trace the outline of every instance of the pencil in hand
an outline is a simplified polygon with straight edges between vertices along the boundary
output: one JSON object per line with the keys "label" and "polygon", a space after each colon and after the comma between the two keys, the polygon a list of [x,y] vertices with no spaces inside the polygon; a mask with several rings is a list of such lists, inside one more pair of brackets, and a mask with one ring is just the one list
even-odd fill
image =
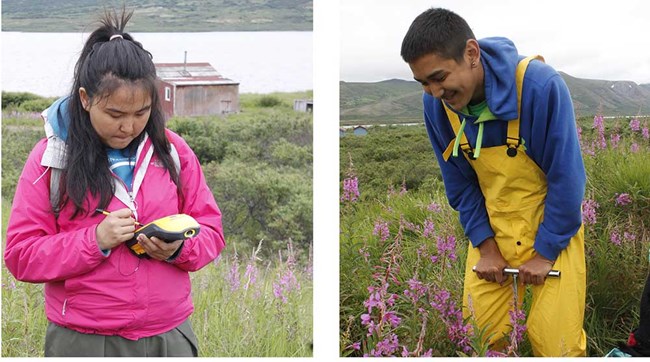
{"label": "pencil in hand", "polygon": [[[97,212],[107,216],[110,215],[110,212],[107,211],[99,208],[97,208],[96,211]],[[135,225],[138,226],[142,226],[142,224],[137,221],[135,221]]]}

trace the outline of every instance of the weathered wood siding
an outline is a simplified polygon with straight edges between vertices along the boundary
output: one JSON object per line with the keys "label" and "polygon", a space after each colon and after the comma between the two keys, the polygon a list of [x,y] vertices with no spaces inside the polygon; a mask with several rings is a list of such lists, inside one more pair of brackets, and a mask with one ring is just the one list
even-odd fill
{"label": "weathered wood siding", "polygon": [[175,97],[175,115],[182,116],[194,116],[216,114],[221,114],[238,113],[240,110],[238,92],[238,85],[215,85],[185,86],[177,85]]}

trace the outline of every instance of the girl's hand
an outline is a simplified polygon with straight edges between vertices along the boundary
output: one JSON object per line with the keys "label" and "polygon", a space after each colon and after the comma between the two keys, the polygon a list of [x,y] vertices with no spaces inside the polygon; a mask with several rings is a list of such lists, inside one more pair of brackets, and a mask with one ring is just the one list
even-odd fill
{"label": "girl's hand", "polygon": [[132,212],[128,207],[111,212],[96,228],[96,236],[97,242],[101,250],[109,250],[130,239],[133,238],[135,229],[135,221],[132,217]]}
{"label": "girl's hand", "polygon": [[137,239],[139,244],[140,244],[149,256],[156,260],[165,261],[171,257],[179,249],[183,242],[183,240],[177,240],[171,243],[167,243],[161,240],[156,237],[147,238],[145,234],[140,234]]}

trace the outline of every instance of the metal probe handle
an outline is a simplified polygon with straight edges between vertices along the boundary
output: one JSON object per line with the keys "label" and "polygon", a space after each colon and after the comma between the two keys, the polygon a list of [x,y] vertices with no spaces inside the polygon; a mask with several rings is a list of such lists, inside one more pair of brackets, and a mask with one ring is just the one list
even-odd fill
{"label": "metal probe handle", "polygon": [[[506,274],[511,275],[518,275],[519,273],[519,269],[515,268],[506,268],[502,271]],[[552,270],[546,275],[549,277],[560,277],[561,273],[559,270]],[[475,265],[472,269],[475,273],[476,269],[476,266]]]}

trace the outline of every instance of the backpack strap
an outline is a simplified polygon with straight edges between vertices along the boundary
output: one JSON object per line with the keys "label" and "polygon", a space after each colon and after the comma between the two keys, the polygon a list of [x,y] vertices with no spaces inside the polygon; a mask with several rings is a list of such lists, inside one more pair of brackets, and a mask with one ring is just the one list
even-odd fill
{"label": "backpack strap", "polygon": [[58,168],[50,167],[50,187],[49,194],[50,204],[53,212],[56,218],[58,218],[60,211],[60,180],[62,172],[62,169]]}

